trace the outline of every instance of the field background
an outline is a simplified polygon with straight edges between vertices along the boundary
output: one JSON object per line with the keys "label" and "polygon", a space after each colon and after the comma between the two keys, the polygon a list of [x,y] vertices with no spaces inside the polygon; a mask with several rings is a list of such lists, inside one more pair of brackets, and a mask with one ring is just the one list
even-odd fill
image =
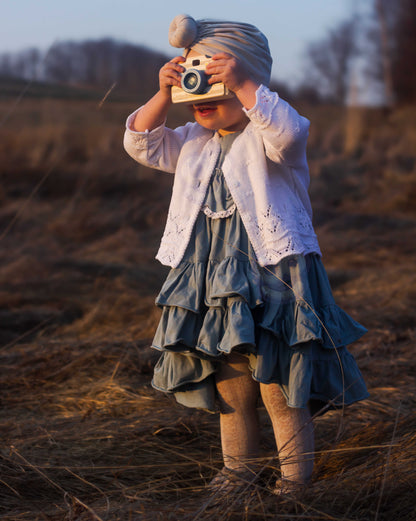
{"label": "field background", "polygon": [[[314,483],[300,501],[278,501],[266,491],[278,466],[273,449],[273,436],[263,408],[259,408],[264,423],[262,479],[254,497],[233,499],[227,506],[205,505],[204,486],[221,466],[217,416],[185,409],[149,386],[156,355],[149,346],[159,315],[153,301],[167,272],[154,259],[166,217],[172,180],[168,174],[152,172],[134,163],[121,148],[125,117],[141,103],[109,98],[101,103],[102,93],[37,87],[19,97],[24,86],[4,85],[0,106],[0,352],[1,433],[0,518],[5,521],[174,520],[198,519],[373,520],[415,520],[416,394],[415,330],[416,280],[415,268],[416,216],[416,106],[408,106],[392,110],[319,106],[296,106],[312,121],[309,149],[315,224],[337,302],[370,330],[352,349],[370,390],[371,398],[340,413],[330,413],[316,420],[316,466]],[[186,115],[176,110],[170,123],[181,123]]]}

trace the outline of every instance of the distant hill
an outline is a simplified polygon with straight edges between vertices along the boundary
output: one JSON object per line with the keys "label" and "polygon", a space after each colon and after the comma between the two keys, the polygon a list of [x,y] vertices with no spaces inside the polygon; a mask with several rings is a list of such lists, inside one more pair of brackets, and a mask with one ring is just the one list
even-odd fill
{"label": "distant hill", "polygon": [[49,82],[44,82],[0,76],[0,101],[6,101],[10,99],[16,99],[20,96],[27,98],[43,98],[89,100],[100,100],[103,96],[102,91],[96,88],[87,88]]}
{"label": "distant hill", "polygon": [[10,96],[15,96],[22,88],[27,90],[26,96],[37,97],[42,96],[66,98],[101,98],[111,88],[115,86],[112,97],[137,97],[138,92],[146,98],[156,90],[158,83],[158,70],[170,57],[142,46],[106,38],[98,40],[87,40],[78,42],[68,41],[55,43],[46,53],[35,49],[29,49],[14,53],[0,53],[0,96],[4,99]]}

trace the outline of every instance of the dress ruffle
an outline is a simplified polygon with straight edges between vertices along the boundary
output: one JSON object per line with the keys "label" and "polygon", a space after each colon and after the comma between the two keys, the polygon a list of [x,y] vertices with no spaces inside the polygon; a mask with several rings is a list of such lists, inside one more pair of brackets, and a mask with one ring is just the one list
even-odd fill
{"label": "dress ruffle", "polygon": [[360,338],[367,331],[335,304],[324,269],[318,255],[285,259],[275,267],[262,269],[254,262],[229,257],[219,262],[189,262],[171,271],[156,302],[162,307],[162,316],[152,345],[163,352],[155,369],[153,384],[155,388],[174,394],[179,403],[192,407],[199,407],[212,411],[216,410],[214,374],[226,355],[235,350],[247,355],[253,378],[262,383],[278,383],[286,397],[288,405],[294,407],[305,407],[309,404],[318,409],[329,403],[331,407],[339,407],[365,398],[368,394],[355,360],[344,346]]}
{"label": "dress ruffle", "polygon": [[[261,296],[261,280],[258,268],[253,268],[252,263],[234,258],[227,258],[220,262],[213,261],[192,263],[188,262],[179,268],[171,271],[156,301],[162,308],[162,316],[152,346],[158,349],[183,350],[185,346],[214,357],[229,353],[240,345],[255,350],[255,325],[252,310],[263,304]],[[188,286],[185,280],[189,280]]]}

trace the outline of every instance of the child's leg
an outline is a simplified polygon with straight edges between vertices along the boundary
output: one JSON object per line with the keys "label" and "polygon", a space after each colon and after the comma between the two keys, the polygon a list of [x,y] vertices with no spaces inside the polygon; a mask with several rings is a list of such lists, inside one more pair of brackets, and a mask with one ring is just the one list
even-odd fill
{"label": "child's leg", "polygon": [[220,404],[220,417],[221,437],[224,465],[229,469],[239,471],[245,470],[250,465],[250,461],[258,456],[259,440],[259,425],[257,411],[257,401],[259,393],[258,383],[253,380],[245,357],[236,353],[228,356],[227,363],[222,363],[216,376],[216,383]]}
{"label": "child's leg", "polygon": [[311,416],[308,409],[298,409],[288,407],[284,396],[277,384],[261,384],[260,388],[263,401],[272,422],[281,465],[282,478],[299,484],[305,484],[310,480],[312,473],[314,461],[314,438],[313,425],[311,420]]}

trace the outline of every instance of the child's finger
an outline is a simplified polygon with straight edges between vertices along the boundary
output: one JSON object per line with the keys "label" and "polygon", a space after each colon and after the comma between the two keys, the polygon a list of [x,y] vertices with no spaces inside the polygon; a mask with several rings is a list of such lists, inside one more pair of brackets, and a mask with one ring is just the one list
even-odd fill
{"label": "child's finger", "polygon": [[221,53],[217,53],[210,58],[215,61],[221,59],[228,59],[232,58],[232,55],[228,53],[224,52],[219,52]]}
{"label": "child's finger", "polygon": [[172,63],[173,62],[168,62],[168,63],[164,65],[160,71],[160,77],[163,78],[171,77],[176,78],[180,80],[181,75],[184,71],[184,68],[178,64]]}
{"label": "child's finger", "polygon": [[211,64],[207,65],[206,70],[207,75],[211,76],[221,74],[224,72],[227,64],[225,63],[218,62],[215,64]]}
{"label": "child's finger", "polygon": [[161,83],[167,85],[173,85],[180,86],[181,82],[181,75],[173,71],[167,71],[162,75],[161,76]]}
{"label": "child's finger", "polygon": [[160,75],[164,75],[168,73],[170,74],[174,73],[175,74],[181,74],[185,71],[184,67],[179,64],[185,60],[182,56],[179,56],[174,58],[170,61],[163,65],[161,69],[160,70]]}
{"label": "child's finger", "polygon": [[184,68],[180,63],[185,60],[184,59],[183,57],[177,57],[170,61],[165,64],[165,65],[161,68],[166,70],[168,69],[175,70],[180,73],[184,72]]}
{"label": "child's finger", "polygon": [[184,57],[182,56],[177,56],[175,57],[167,63],[180,63],[186,61]]}
{"label": "child's finger", "polygon": [[227,83],[225,79],[222,75],[218,75],[210,75],[209,79],[208,80],[208,84],[213,85],[211,84],[220,83]]}
{"label": "child's finger", "polygon": [[164,90],[168,89],[172,86],[181,87],[181,75],[185,69],[179,64],[184,61],[183,57],[177,57],[172,60],[164,65],[161,69],[159,75],[160,88]]}
{"label": "child's finger", "polygon": [[224,72],[228,68],[233,69],[236,65],[236,60],[232,57],[222,58],[224,57],[219,57],[214,61],[212,61],[207,64],[206,69],[207,74],[211,75],[214,74],[220,74]]}
{"label": "child's finger", "polygon": [[172,71],[166,70],[161,74],[162,79],[167,80],[170,78],[176,79],[180,79],[180,73],[179,75],[176,71]]}
{"label": "child's finger", "polygon": [[178,65],[170,64],[172,65],[167,66],[164,70],[171,73],[171,72],[179,74],[179,75],[183,73],[185,70],[182,66]]}

